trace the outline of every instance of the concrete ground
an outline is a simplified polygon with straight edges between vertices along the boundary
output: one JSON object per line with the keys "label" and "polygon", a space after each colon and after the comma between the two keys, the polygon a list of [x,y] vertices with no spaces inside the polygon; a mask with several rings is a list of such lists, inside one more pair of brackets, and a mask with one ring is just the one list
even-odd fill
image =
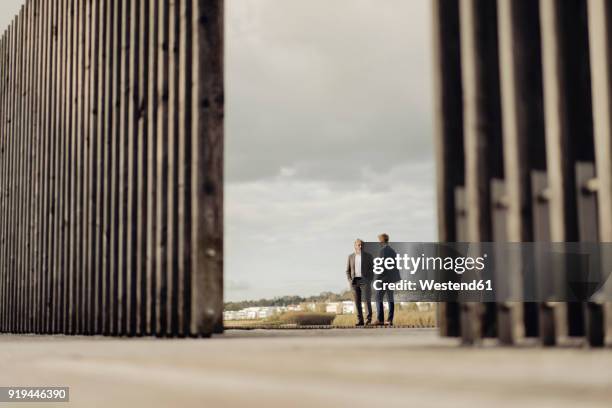
{"label": "concrete ground", "polygon": [[440,339],[434,329],[396,329],[360,330],[339,330],[230,331],[222,336],[202,340],[125,339],[48,336],[44,337],[0,335],[0,386],[70,386],[71,402],[65,406],[102,407],[278,407],[338,407],[473,407],[484,406],[507,407],[612,407],[612,350],[591,350],[579,347],[544,349],[537,347],[506,348],[496,347],[462,348],[453,339]]}

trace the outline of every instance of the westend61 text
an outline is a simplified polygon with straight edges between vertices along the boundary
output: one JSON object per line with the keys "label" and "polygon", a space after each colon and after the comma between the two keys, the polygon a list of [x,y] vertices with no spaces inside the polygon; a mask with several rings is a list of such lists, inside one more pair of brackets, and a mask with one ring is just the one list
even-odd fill
{"label": "westend61 text", "polygon": [[437,282],[433,280],[419,280],[418,283],[413,281],[403,280],[393,283],[387,283],[380,280],[375,280],[373,284],[374,290],[388,290],[411,291],[492,291],[492,280],[474,280],[470,282],[454,282],[450,281],[446,282]]}

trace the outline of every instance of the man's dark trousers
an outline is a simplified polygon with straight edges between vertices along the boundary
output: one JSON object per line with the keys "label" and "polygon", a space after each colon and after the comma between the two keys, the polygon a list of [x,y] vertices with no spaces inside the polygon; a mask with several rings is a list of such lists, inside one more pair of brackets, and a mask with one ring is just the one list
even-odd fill
{"label": "man's dark trousers", "polygon": [[376,294],[377,300],[377,318],[378,322],[384,322],[384,305],[383,303],[385,294],[386,294],[388,303],[389,305],[388,322],[392,323],[394,316],[394,298],[392,290],[378,290]]}
{"label": "man's dark trousers", "polygon": [[351,285],[354,299],[356,306],[358,318],[358,323],[364,323],[363,313],[362,302],[366,302],[367,312],[366,321],[370,324],[372,317],[371,294],[371,287],[370,283],[366,280],[358,277],[354,278]]}

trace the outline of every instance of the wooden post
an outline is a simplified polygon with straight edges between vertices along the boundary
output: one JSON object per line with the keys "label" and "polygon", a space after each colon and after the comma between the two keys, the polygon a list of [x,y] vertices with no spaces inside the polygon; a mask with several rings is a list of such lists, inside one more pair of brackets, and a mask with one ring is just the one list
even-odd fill
{"label": "wooden post", "polygon": [[191,280],[191,333],[195,335],[208,335],[213,331],[219,334],[223,329],[222,313],[223,309],[223,195],[224,109],[225,103],[223,73],[224,69],[224,43],[223,39],[224,25],[224,0],[209,1],[195,0],[193,11],[193,85],[194,113],[192,117],[192,159],[191,216],[193,228],[191,230],[192,253]]}
{"label": "wooden post", "polygon": [[[590,243],[597,242],[599,237],[598,228],[598,183],[595,177],[595,167],[594,163],[586,162],[576,162],[576,189],[579,237],[579,243]],[[588,302],[585,311],[585,332],[590,345],[600,347],[604,345],[605,339],[605,335],[604,320],[605,318],[603,305],[598,302]],[[594,276],[589,276],[591,278],[597,278]]]}
{"label": "wooden post", "polygon": [[[594,127],[595,149],[595,159],[598,189],[598,223],[599,238],[600,242],[612,242],[612,94],[612,56],[610,49],[612,42],[612,8],[609,2],[605,0],[589,0],[588,5],[589,37]],[[612,336],[612,302],[597,301],[589,304],[590,323],[587,328],[587,333],[590,344],[594,346],[599,346],[606,342],[606,336]],[[612,293],[612,288],[608,282],[605,289],[608,295]],[[592,321],[600,319],[600,323]]]}
{"label": "wooden post", "polygon": [[[492,178],[503,178],[500,108],[496,1],[478,0],[466,0],[460,2],[460,25],[463,95],[464,123],[465,173],[466,198],[468,211],[468,233],[470,242],[486,242],[492,240],[492,231],[490,207],[490,183]],[[461,322],[472,322],[474,327],[466,327],[462,324],[462,339],[464,343],[477,343],[482,336],[492,336],[495,332],[495,304],[484,304],[466,303],[461,310],[467,315]],[[482,319],[482,324],[476,322]]]}
{"label": "wooden post", "polygon": [[[457,233],[455,211],[456,211],[455,188],[464,185],[463,122],[463,107],[461,77],[461,63],[459,33],[459,0],[434,0],[432,3],[433,19],[434,69],[435,115],[435,134],[438,212],[438,238],[440,242],[448,242],[461,241]],[[442,303],[438,307],[440,335],[455,337],[459,336],[459,309],[457,303]]]}
{"label": "wooden post", "polygon": [[[561,2],[554,0],[540,0],[540,9],[544,100],[546,131],[546,142],[547,162],[550,192],[551,241],[556,242],[575,242],[579,239],[577,217],[575,189],[575,163],[580,160],[592,161],[594,158],[588,50],[586,2],[582,0]],[[558,336],[579,336],[584,335],[583,306],[580,302],[555,305],[558,312]]]}
{"label": "wooden post", "polygon": [[[504,173],[506,184],[508,211],[507,234],[506,239],[510,242],[530,242],[534,240],[532,229],[531,170],[545,170],[546,164],[542,102],[542,83],[539,14],[538,3],[530,0],[498,0],[501,99],[502,103],[504,158]],[[526,302],[522,304],[506,305],[513,316],[511,320],[513,329],[509,332],[508,342],[513,343],[524,334],[528,336],[537,336],[537,305]],[[521,276],[522,260],[517,259],[516,264],[517,280]],[[530,282],[518,282],[519,286]]]}

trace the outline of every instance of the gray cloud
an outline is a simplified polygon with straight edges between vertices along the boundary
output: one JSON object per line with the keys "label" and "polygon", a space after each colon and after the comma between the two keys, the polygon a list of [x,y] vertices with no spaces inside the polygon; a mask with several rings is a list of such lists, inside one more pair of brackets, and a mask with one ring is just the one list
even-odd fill
{"label": "gray cloud", "polygon": [[21,7],[24,2],[23,0],[2,0],[0,7],[0,33],[4,33],[5,30],[10,24],[18,13]]}
{"label": "gray cloud", "polygon": [[409,161],[422,161],[431,159],[430,129],[431,125],[429,30],[429,0],[413,1],[393,0],[382,3],[371,0],[302,1],[245,0],[228,3],[229,20],[227,45],[228,107],[227,141],[229,153],[227,167],[228,181],[239,181],[277,175],[282,167],[296,167],[300,177],[343,180],[353,177],[355,166],[367,165],[381,172]]}

